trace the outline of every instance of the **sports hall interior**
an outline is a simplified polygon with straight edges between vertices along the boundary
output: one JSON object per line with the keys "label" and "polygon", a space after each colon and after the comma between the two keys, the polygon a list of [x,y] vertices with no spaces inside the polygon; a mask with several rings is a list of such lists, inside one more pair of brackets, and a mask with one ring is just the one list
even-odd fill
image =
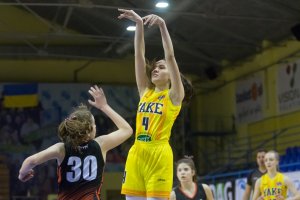
{"label": "sports hall interior", "polygon": [[[160,9],[155,7],[155,0],[57,0],[53,1],[29,0],[2,0],[0,4],[0,138],[0,199],[26,200],[54,200],[56,196],[56,163],[51,161],[48,165],[39,166],[37,170],[38,176],[27,184],[20,182],[17,178],[18,171],[24,158],[32,153],[57,142],[57,125],[76,104],[87,103],[89,86],[96,84],[102,86],[112,107],[119,111],[134,128],[136,109],[138,98],[134,68],[134,33],[126,30],[126,26],[133,25],[128,21],[118,19],[118,8],[126,8],[134,10],[142,16],[154,13],[164,18],[170,32],[179,69],[193,83],[194,95],[188,104],[184,105],[173,127],[170,141],[174,154],[174,161],[186,155],[193,155],[199,180],[213,184],[219,181],[245,177],[249,170],[256,167],[256,153],[259,149],[276,150],[280,155],[280,169],[284,172],[296,172],[300,170],[300,1],[258,0],[241,1],[233,0],[220,1],[214,0],[169,0],[170,8]],[[127,152],[134,141],[134,135],[128,141],[110,152],[104,175],[104,182],[101,195],[103,199],[125,199],[119,194]],[[35,85],[39,103],[32,107],[17,105],[5,106],[4,101],[5,97],[4,88],[8,85],[27,85]],[[146,57],[150,60],[164,58],[160,35],[157,27],[145,27]],[[103,134],[115,128],[104,115],[95,112],[96,122]],[[29,119],[39,128],[21,135],[22,125]]]}

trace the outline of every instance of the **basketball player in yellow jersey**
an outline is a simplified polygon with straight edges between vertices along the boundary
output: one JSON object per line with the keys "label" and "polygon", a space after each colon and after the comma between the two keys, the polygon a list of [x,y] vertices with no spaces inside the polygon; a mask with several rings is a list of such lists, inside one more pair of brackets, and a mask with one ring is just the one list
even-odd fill
{"label": "basketball player in yellow jersey", "polygon": [[253,198],[253,200],[286,200],[287,198],[287,194],[288,190],[290,191],[293,196],[287,199],[290,200],[300,200],[300,194],[295,187],[292,181],[288,177],[277,171],[279,162],[279,154],[275,151],[270,151],[265,154],[264,161],[265,159],[265,165],[267,169],[267,173],[260,178],[256,181],[254,193]]}
{"label": "basketball player in yellow jersey", "polygon": [[[126,18],[136,23],[136,28],[134,41],[135,55],[135,72],[137,85],[140,97],[140,101],[138,107],[136,121],[136,130],[135,143],[130,149],[126,163],[121,193],[126,195],[126,200],[137,200],[150,199],[161,200],[168,199],[172,190],[173,176],[173,154],[169,142],[172,127],[175,120],[180,111],[184,98],[189,97],[188,92],[192,91],[188,81],[180,74],[174,54],[173,45],[164,20],[156,15],[149,15],[142,18],[132,10],[119,9],[120,13],[119,19]],[[156,61],[151,64],[147,65],[145,59],[144,29],[144,25],[157,26],[160,30],[164,51],[164,59]]]}

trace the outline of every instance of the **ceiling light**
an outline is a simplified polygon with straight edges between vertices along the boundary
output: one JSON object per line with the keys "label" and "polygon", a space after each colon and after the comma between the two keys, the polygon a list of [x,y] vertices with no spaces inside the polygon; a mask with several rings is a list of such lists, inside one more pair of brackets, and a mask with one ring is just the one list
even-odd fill
{"label": "ceiling light", "polygon": [[169,6],[168,2],[164,1],[160,1],[156,3],[156,7],[159,8],[165,8]]}
{"label": "ceiling light", "polygon": [[126,30],[129,31],[135,31],[136,30],[136,26],[128,26]]}

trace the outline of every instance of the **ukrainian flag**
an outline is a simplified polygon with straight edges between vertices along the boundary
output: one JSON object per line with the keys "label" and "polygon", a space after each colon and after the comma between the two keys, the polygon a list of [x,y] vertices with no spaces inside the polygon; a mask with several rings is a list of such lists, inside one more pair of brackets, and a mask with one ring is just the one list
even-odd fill
{"label": "ukrainian flag", "polygon": [[9,108],[34,107],[38,105],[38,85],[36,84],[13,84],[9,85],[4,85],[3,89],[4,95],[4,107]]}

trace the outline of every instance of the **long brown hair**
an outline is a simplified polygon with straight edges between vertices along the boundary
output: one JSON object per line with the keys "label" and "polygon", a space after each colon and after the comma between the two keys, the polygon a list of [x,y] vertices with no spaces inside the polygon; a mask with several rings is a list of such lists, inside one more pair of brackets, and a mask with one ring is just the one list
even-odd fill
{"label": "long brown hair", "polygon": [[[181,79],[184,89],[185,94],[184,96],[183,103],[185,104],[189,103],[194,94],[194,89],[190,80],[185,77],[182,73],[180,73]],[[155,86],[151,81],[152,72],[156,66],[157,60],[156,58],[151,61],[147,60],[146,61],[146,71],[148,86],[151,89],[155,88]]]}
{"label": "long brown hair", "polygon": [[90,133],[91,133],[93,129],[93,125],[92,116],[93,116],[89,110],[88,110],[87,106],[82,104],[74,109],[74,110],[66,119],[61,122],[58,128],[58,135],[62,142],[71,144],[71,147],[75,149],[79,150],[78,146],[85,142],[87,142],[90,138],[89,132]]}

